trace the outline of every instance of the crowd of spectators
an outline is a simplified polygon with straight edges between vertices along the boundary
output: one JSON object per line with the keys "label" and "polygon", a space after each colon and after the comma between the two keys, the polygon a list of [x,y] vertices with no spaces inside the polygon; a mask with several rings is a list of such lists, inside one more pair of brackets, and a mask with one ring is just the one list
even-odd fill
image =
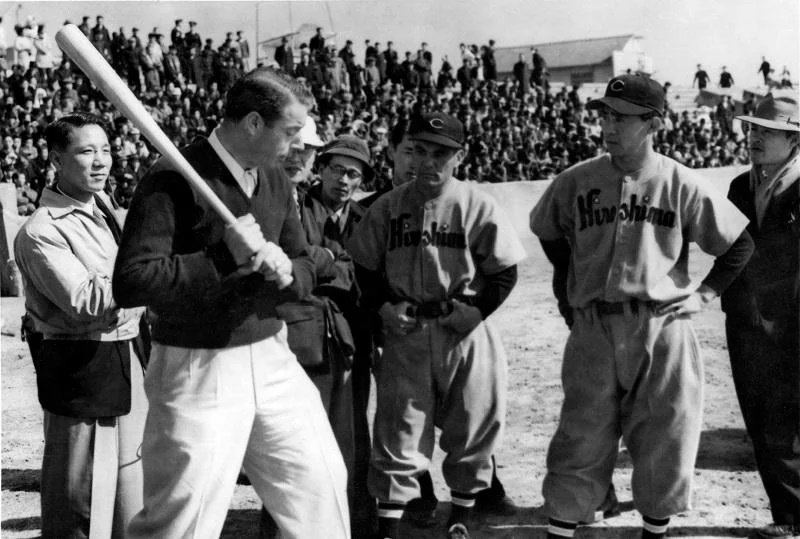
{"label": "crowd of spectators", "polygon": [[[533,49],[531,59],[521,58],[512,75],[501,80],[498,76],[493,41],[483,46],[462,44],[457,70],[446,55],[438,59],[440,68],[434,77],[434,55],[424,42],[416,52],[407,51],[401,56],[390,40],[385,46],[366,40],[363,58],[357,58],[351,40],[340,49],[327,42],[320,27],[315,35],[295,51],[285,39],[268,62],[305,80],[316,99],[314,114],[323,141],[347,132],[364,138],[370,146],[377,174],[368,189],[381,189],[391,184],[391,168],[386,159],[387,134],[395,123],[419,111],[442,110],[463,120],[468,134],[467,156],[455,174],[462,180],[498,182],[547,179],[576,162],[597,155],[602,149],[602,135],[596,114],[587,110],[577,88],[549,86],[545,60]],[[158,156],[136,128],[113,108],[66,56],[54,66],[50,42],[44,27],[30,19],[25,26],[17,26],[12,57],[0,57],[0,99],[2,103],[0,163],[1,180],[17,184],[18,209],[24,216],[33,210],[43,188],[54,180],[54,170],[49,166],[43,132],[49,122],[75,110],[95,112],[108,120],[114,162],[108,188],[119,205],[126,207],[142,174]],[[224,94],[235,79],[251,67],[250,47],[240,32],[229,32],[219,47],[210,39],[202,39],[193,20],[185,33],[182,20],[177,20],[167,42],[156,28],[143,41],[137,28],[109,31],[100,15],[92,26],[86,16],[78,26],[123,78],[178,147],[211,132],[223,115]],[[733,105],[727,99],[717,110],[668,112],[665,129],[657,137],[658,150],[691,167],[709,167],[748,163],[744,138],[732,130]]]}

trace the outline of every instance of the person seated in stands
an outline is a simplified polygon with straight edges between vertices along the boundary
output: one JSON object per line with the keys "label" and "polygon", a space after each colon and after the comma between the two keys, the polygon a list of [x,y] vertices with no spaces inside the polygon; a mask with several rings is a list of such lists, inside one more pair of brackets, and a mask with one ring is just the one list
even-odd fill
{"label": "person seated in stands", "polygon": [[27,216],[32,214],[36,209],[39,196],[35,189],[30,186],[26,178],[25,173],[21,172],[14,172],[11,176],[16,188],[17,208],[19,216]]}

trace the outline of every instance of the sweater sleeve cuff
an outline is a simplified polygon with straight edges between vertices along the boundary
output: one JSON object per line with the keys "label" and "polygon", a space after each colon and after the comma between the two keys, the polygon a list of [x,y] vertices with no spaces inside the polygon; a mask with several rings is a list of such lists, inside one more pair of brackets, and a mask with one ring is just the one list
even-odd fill
{"label": "sweater sleeve cuff", "polygon": [[206,256],[210,259],[220,275],[227,275],[234,272],[237,268],[236,263],[224,242],[219,242],[208,246],[205,250]]}
{"label": "sweater sleeve cuff", "polygon": [[483,319],[488,318],[505,300],[512,290],[516,283],[517,277],[517,266],[514,265],[499,272],[485,277],[486,282],[482,293],[474,297],[470,303],[480,311]]}

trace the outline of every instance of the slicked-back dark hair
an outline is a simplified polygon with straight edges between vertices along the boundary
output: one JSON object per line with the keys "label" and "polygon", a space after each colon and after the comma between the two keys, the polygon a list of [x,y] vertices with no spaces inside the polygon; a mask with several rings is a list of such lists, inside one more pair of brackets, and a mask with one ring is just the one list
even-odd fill
{"label": "slicked-back dark hair", "polygon": [[96,125],[102,128],[110,140],[108,124],[103,118],[97,115],[85,112],[74,112],[50,123],[45,130],[45,137],[49,152],[62,151],[69,145],[70,132],[74,129],[90,125]]}
{"label": "slicked-back dark hair", "polygon": [[236,81],[227,93],[225,103],[225,118],[235,121],[239,121],[249,113],[254,111],[260,114],[268,126],[280,118],[285,108],[295,100],[308,108],[312,102],[312,97],[307,88],[290,76],[271,68],[261,67],[248,73]]}

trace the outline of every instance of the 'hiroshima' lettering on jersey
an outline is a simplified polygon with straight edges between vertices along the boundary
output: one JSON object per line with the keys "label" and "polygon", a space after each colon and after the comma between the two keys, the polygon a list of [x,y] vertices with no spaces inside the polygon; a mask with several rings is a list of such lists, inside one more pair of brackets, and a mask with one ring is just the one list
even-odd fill
{"label": "'hiroshima' lettering on jersey", "polygon": [[419,230],[407,230],[408,222],[412,215],[408,213],[403,213],[397,217],[390,219],[390,227],[388,252],[400,247],[417,246],[421,241],[424,246],[430,245],[438,247],[444,247],[460,249],[467,249],[465,233],[461,232],[446,232],[447,225],[440,226],[436,221],[431,223],[431,229],[420,232]]}
{"label": "'hiroshima' lettering on jersey", "polygon": [[577,206],[580,219],[580,231],[593,226],[613,223],[618,214],[620,220],[633,222],[645,221],[656,225],[675,228],[676,212],[645,204],[637,204],[638,200],[636,193],[630,196],[630,203],[622,203],[619,208],[615,206],[605,207],[594,207],[601,193],[601,189],[591,189],[584,195],[577,195]]}

